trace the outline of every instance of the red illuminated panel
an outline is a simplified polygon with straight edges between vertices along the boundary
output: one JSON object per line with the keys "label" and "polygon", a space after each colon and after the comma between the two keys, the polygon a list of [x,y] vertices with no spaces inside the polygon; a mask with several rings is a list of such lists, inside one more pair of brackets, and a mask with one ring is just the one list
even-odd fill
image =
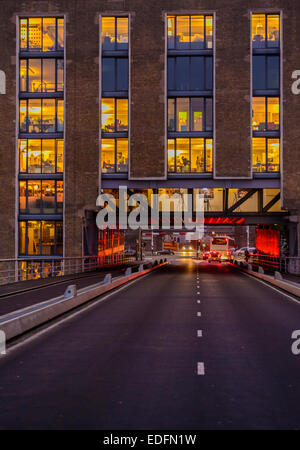
{"label": "red illuminated panel", "polygon": [[260,252],[270,256],[279,257],[280,253],[279,248],[279,232],[278,230],[266,229],[257,229],[256,232],[256,247],[258,250]]}
{"label": "red illuminated panel", "polygon": [[237,225],[241,225],[245,224],[245,218],[233,217],[228,217],[224,218],[206,218],[204,219],[204,223],[207,225],[221,225],[225,224],[229,225],[233,224]]}

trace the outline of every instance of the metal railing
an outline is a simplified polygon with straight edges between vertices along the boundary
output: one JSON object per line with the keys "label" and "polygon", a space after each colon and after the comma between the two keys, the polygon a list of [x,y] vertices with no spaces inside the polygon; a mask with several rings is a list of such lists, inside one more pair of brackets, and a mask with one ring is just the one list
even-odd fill
{"label": "metal railing", "polygon": [[80,257],[56,258],[51,259],[51,258],[0,259],[0,285],[10,284],[15,282],[60,277],[64,276],[90,272],[100,268],[106,268],[129,263],[135,259],[121,254],[117,254],[115,255],[110,255],[103,258],[99,258],[94,256]]}
{"label": "metal railing", "polygon": [[275,271],[287,274],[300,275],[300,257],[277,257],[271,256],[264,254],[254,254],[250,255],[248,259],[243,258],[243,260],[239,259],[236,261],[241,261],[245,263],[251,264],[254,269],[258,269],[260,267],[269,272],[275,272]]}

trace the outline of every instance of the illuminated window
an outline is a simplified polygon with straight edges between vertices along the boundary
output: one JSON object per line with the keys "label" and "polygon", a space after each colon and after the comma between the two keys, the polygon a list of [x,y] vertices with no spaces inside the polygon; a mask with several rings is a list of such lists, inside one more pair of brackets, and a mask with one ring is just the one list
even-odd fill
{"label": "illuminated window", "polygon": [[102,132],[110,133],[111,132],[128,132],[128,99],[102,98],[101,115],[101,126]]}
{"label": "illuminated window", "polygon": [[25,252],[29,255],[40,255],[41,253],[41,223],[36,221],[30,221],[28,222],[27,223],[27,252]]}
{"label": "illuminated window", "polygon": [[[239,206],[233,210],[235,213],[242,212],[258,212],[258,192],[256,192],[252,195]],[[249,190],[245,189],[229,189],[228,192],[228,207],[230,208],[235,205],[235,204],[249,193]]]}
{"label": "illuminated window", "polygon": [[28,21],[29,30],[28,37],[29,35],[28,43],[28,47],[30,50],[37,51],[42,51],[42,19],[40,18],[30,18]]}
{"label": "illuminated window", "polygon": [[27,100],[20,100],[20,133],[48,133],[63,132],[64,126],[64,101],[55,99],[31,99]]}
{"label": "illuminated window", "polygon": [[19,196],[20,204],[19,209],[21,214],[58,214],[62,213],[63,201],[63,181],[47,180],[28,180],[28,181],[19,181]]}
{"label": "illuminated window", "polygon": [[42,172],[45,173],[55,173],[55,164],[56,146],[56,142],[58,141],[52,140],[43,140],[42,143]]}
{"label": "illuminated window", "polygon": [[168,31],[167,29],[168,37],[168,48],[170,49],[174,49],[175,47],[175,17],[171,16],[170,15],[167,19],[167,25]]}
{"label": "illuminated window", "polygon": [[102,50],[128,50],[128,17],[102,17],[101,26],[101,30]]}
{"label": "illuminated window", "polygon": [[168,172],[173,172],[177,171],[175,169],[175,139],[168,139]]}
{"label": "illuminated window", "polygon": [[180,98],[168,98],[168,132],[195,132],[212,131],[212,123],[213,119],[212,114],[212,99],[199,97],[189,98]]}
{"label": "illuminated window", "polygon": [[63,172],[64,170],[64,140],[57,140],[56,143],[56,171],[59,172]]}
{"label": "illuminated window", "polygon": [[28,173],[41,173],[42,155],[42,149],[41,140],[36,139],[38,140],[29,140],[24,143],[28,142]]}
{"label": "illuminated window", "polygon": [[203,173],[212,172],[213,150],[212,139],[196,138],[185,138],[183,139],[179,138],[177,139],[168,139],[168,171],[178,173]]}
{"label": "illuminated window", "polygon": [[45,139],[19,139],[19,150],[20,172],[23,173],[36,173],[34,174],[46,173],[51,174],[63,172],[63,150],[64,142],[63,140]]}
{"label": "illuminated window", "polygon": [[203,196],[204,202],[204,211],[216,212],[220,212],[223,211],[223,190],[222,188],[218,188],[210,189],[204,188],[206,189],[194,189],[194,209],[197,211],[200,205],[201,211],[202,212],[203,207],[200,201],[200,204],[197,209],[196,195],[200,195]]}
{"label": "illuminated window", "polygon": [[56,253],[55,248],[56,241],[55,230],[55,222],[42,222],[42,254],[44,255],[48,255],[50,256],[55,254]]}
{"label": "illuminated window", "polygon": [[54,18],[43,18],[43,52],[54,51],[56,50],[56,19]]}
{"label": "illuminated window", "polygon": [[62,59],[54,59],[49,58],[45,59],[36,59],[20,60],[20,92],[32,92],[34,93],[41,92],[45,93],[50,92],[56,92],[63,91],[64,87],[64,63]]}
{"label": "illuminated window", "polygon": [[32,221],[20,222],[19,227],[19,251],[21,255],[32,256],[51,256],[55,255],[59,256],[62,255],[62,232],[63,226],[62,222]]}
{"label": "illuminated window", "polygon": [[104,173],[128,172],[128,139],[118,139],[101,139],[101,172]]}
{"label": "illuminated window", "polygon": [[196,172],[200,173],[205,171],[205,160],[204,143],[204,139],[193,139],[191,145],[191,172]]}
{"label": "illuminated window", "polygon": [[279,47],[280,37],[280,16],[277,14],[252,14],[252,42],[253,48],[274,48]]}
{"label": "illuminated window", "polygon": [[176,102],[177,109],[176,120],[176,127],[177,131],[181,132],[184,131],[189,131],[190,128],[189,123],[189,99],[187,98],[178,98]]}
{"label": "illuminated window", "polygon": [[56,182],[53,180],[43,180],[42,185],[42,204],[43,208],[42,213],[45,214],[54,214],[56,211],[56,204],[55,206],[56,200]]}
{"label": "illuminated window", "polygon": [[279,111],[279,97],[253,97],[253,113],[252,122],[254,131],[263,131],[261,132],[270,131],[279,131],[279,120],[280,116]]}
{"label": "illuminated window", "polygon": [[213,90],[213,58],[209,56],[180,56],[176,57],[168,57],[168,91],[198,91]]}
{"label": "illuminated window", "polygon": [[63,213],[63,206],[64,196],[63,181],[57,181],[56,188],[56,213],[61,214]]}
{"label": "illuminated window", "polygon": [[195,49],[212,49],[213,45],[213,17],[211,16],[198,15],[186,16],[179,15],[177,16],[168,16],[167,20],[168,36],[168,49],[194,50]]}
{"label": "illuminated window", "polygon": [[252,143],[253,167],[253,172],[280,172],[280,139],[260,138],[253,138]]}
{"label": "illuminated window", "polygon": [[26,223],[24,222],[20,222],[19,225],[19,254],[24,255],[26,254]]}
{"label": "illuminated window", "polygon": [[27,189],[27,185],[26,181],[23,181],[19,183],[19,209],[20,213],[26,213],[27,211],[27,195],[26,191]]}
{"label": "illuminated window", "polygon": [[20,47],[21,51],[48,52],[61,51],[64,47],[64,19],[48,18],[38,18],[20,19]]}

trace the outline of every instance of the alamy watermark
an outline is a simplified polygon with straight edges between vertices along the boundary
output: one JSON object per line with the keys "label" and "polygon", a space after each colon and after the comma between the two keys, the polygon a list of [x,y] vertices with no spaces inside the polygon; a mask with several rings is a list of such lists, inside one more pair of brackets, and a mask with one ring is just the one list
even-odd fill
{"label": "alamy watermark", "polygon": [[0,70],[0,94],[5,95],[6,93],[6,76],[4,71],[2,70]]}
{"label": "alamy watermark", "polygon": [[5,333],[1,330],[0,331],[0,355],[6,355],[6,337]]}
{"label": "alamy watermark", "polygon": [[292,340],[294,340],[294,341],[291,348],[293,354],[295,355],[299,355],[300,353],[300,330],[295,330],[292,334]]}
{"label": "alamy watermark", "polygon": [[118,198],[113,195],[108,193],[99,194],[96,205],[101,208],[97,215],[96,223],[99,229],[105,229],[105,228],[125,230],[136,230],[140,229],[145,230],[157,229],[158,227],[163,230],[185,230],[191,233],[191,240],[195,240],[199,239],[203,236],[204,228],[204,194],[185,194],[175,193],[171,196],[165,193],[159,194],[151,194],[148,198],[145,194],[137,193],[130,196],[129,197],[127,187],[119,187]]}

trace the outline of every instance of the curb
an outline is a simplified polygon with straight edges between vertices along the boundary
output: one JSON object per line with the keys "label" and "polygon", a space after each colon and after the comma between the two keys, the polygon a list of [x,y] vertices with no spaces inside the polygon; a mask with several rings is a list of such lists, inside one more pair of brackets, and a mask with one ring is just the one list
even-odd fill
{"label": "curb", "polygon": [[240,266],[236,266],[235,264],[229,263],[231,266],[252,276],[260,279],[269,283],[270,284],[275,286],[296,296],[300,298],[300,285],[298,288],[297,286],[290,283],[262,273],[255,272]]}
{"label": "curb", "polygon": [[8,341],[69,311],[99,296],[151,272],[168,264],[168,261],[148,269],[114,279],[109,283],[104,284],[103,282],[88,286],[77,291],[74,289],[74,296],[69,296],[65,297],[64,295],[46,301],[8,314],[0,317],[0,330],[5,333],[6,339]]}

